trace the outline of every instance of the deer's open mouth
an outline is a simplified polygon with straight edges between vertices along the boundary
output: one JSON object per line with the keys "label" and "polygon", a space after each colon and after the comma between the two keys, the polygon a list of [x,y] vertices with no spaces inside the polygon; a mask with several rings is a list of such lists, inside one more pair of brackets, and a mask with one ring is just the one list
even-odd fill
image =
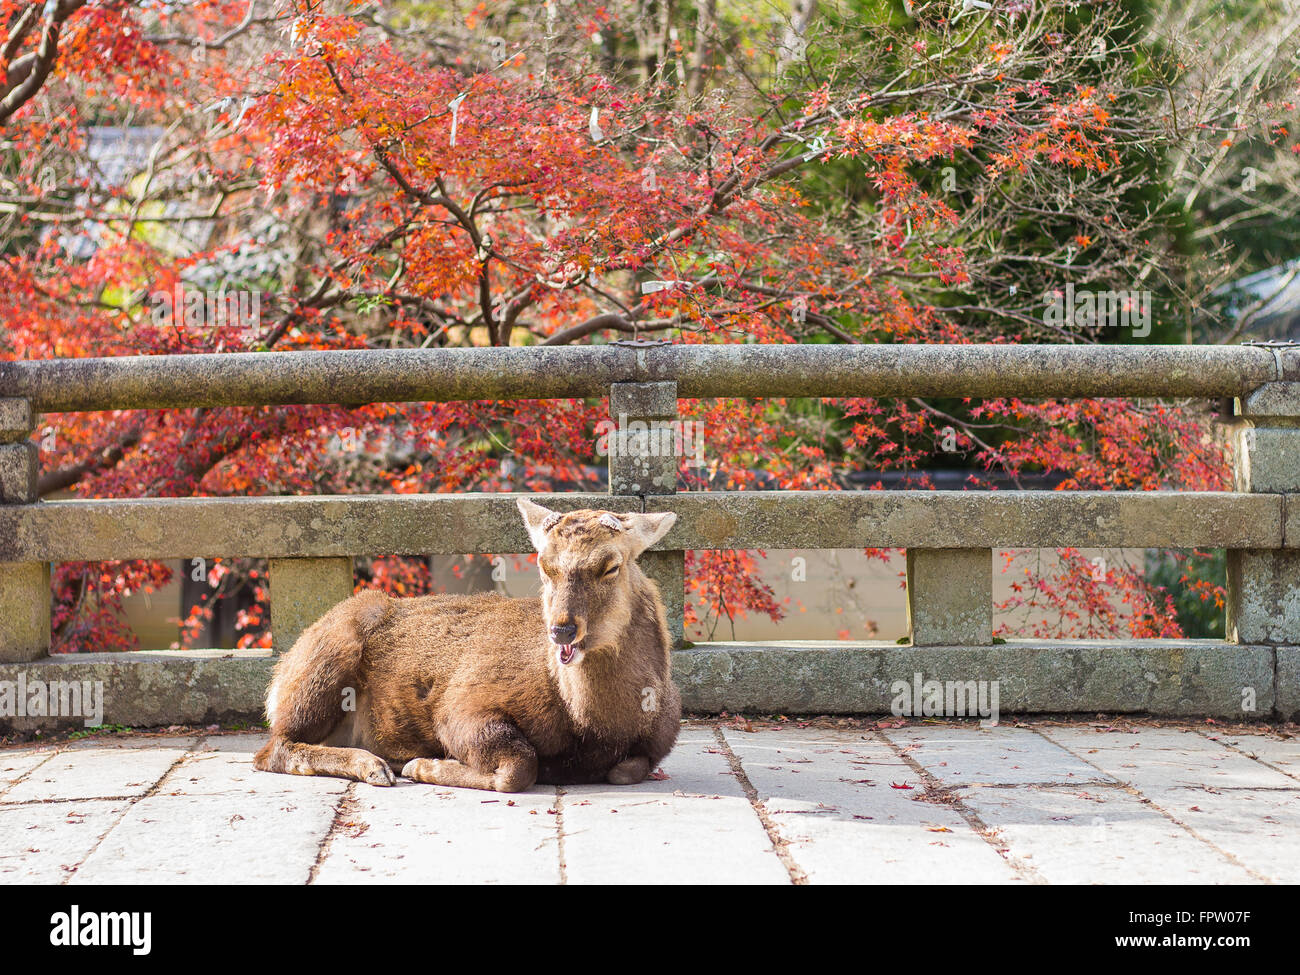
{"label": "deer's open mouth", "polygon": [[569,665],[575,662],[581,658],[582,652],[579,646],[575,643],[569,644],[556,644],[557,659],[561,665]]}

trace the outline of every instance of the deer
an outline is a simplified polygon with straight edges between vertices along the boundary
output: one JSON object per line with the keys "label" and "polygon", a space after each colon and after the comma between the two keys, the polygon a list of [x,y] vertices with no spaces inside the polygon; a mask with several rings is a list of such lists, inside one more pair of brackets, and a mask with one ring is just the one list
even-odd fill
{"label": "deer", "polygon": [[659,588],[636,563],[639,556],[673,527],[674,513],[555,512],[522,497],[516,501],[538,560],[541,597],[512,598],[496,593],[395,598],[377,590],[363,590],[333,607],[304,631],[275,667],[265,702],[271,737],[253,759],[257,770],[338,777],[382,787],[396,784],[395,772],[417,783],[517,793],[537,785],[634,784],[644,781],[674,747],[681,719],[680,697],[671,675],[671,637]]}

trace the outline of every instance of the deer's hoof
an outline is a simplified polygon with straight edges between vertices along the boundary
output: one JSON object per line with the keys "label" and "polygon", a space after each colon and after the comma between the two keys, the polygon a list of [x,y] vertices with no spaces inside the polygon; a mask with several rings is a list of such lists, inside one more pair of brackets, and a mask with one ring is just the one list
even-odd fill
{"label": "deer's hoof", "polygon": [[640,757],[626,759],[614,766],[607,775],[607,780],[610,784],[619,785],[630,785],[642,782],[647,776],[650,770],[648,758]]}
{"label": "deer's hoof", "polygon": [[360,781],[376,786],[386,787],[396,785],[396,779],[388,764],[383,760],[376,757],[371,761],[367,761],[361,770]]}
{"label": "deer's hoof", "polygon": [[435,781],[432,775],[436,767],[433,760],[425,758],[417,758],[408,761],[402,769],[401,776],[413,781],[429,783],[434,783]]}

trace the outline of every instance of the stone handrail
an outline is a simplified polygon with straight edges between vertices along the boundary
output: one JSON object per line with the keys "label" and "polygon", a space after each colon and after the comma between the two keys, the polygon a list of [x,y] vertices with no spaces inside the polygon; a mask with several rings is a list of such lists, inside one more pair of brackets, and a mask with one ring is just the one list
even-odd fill
{"label": "stone handrail", "polygon": [[565,398],[604,396],[612,383],[676,382],[680,398],[829,396],[833,397],[954,396],[983,397],[1183,396],[1212,398],[1240,396],[1267,382],[1300,379],[1300,351],[1237,346],[801,345],[688,345],[628,343],[602,346],[407,350],[359,350],[274,353],[204,354],[0,362],[0,396],[27,399],[36,412],[303,404]]}
{"label": "stone handrail", "polygon": [[[675,511],[678,523],[652,550],[743,549],[921,548],[925,549],[1099,547],[1271,549],[1300,546],[1300,537],[1284,540],[1282,496],[1225,492],[908,491],[763,491],[691,493],[642,499],[583,493],[526,496],[558,511],[586,507],[608,510]],[[79,561],[204,557],[309,558],[352,556],[494,554],[532,551],[510,493],[489,494],[72,500],[0,507],[0,562]]]}
{"label": "stone handrail", "polygon": [[[784,491],[676,493],[677,457],[619,452],[610,457],[610,493],[542,496],[548,506],[676,511],[679,522],[642,563],[661,586],[677,638],[681,641],[684,551],[711,548],[906,548],[911,648],[854,646],[847,656],[829,647],[703,645],[677,651],[687,701],[709,708],[759,700],[783,710],[839,710],[857,694],[863,711],[879,700],[873,674],[888,660],[963,661],[967,672],[1017,660],[1046,684],[1023,693],[1023,710],[1052,709],[1070,699],[1081,709],[1235,714],[1239,687],[1259,685],[1260,711],[1288,713],[1300,704],[1300,552],[1300,505],[1289,501],[1300,489],[1300,350],[1283,347],[920,345],[856,346],[694,346],[624,342],[609,346],[448,350],[373,350],[0,362],[0,677],[18,663],[65,669],[111,667],[118,677],[158,655],[127,654],[116,660],[49,658],[49,570],[51,562],[244,556],[270,558],[273,632],[277,651],[286,648],[313,619],[351,591],[353,556],[522,552],[529,549],[510,494],[37,501],[37,446],[29,439],[39,413],[121,409],[610,396],[610,414],[649,424],[677,419],[677,398],[801,396],[1194,397],[1233,400],[1234,492]],[[1001,646],[992,638],[992,554],[997,547],[1220,547],[1229,550],[1228,641],[1123,641],[1097,657],[1097,645],[1065,642]],[[208,662],[173,653],[169,672],[194,674],[218,665],[249,673],[246,655]],[[1116,668],[1138,675],[1100,694],[1086,675]],[[809,692],[809,666],[837,685]],[[197,711],[192,692],[181,712]]]}

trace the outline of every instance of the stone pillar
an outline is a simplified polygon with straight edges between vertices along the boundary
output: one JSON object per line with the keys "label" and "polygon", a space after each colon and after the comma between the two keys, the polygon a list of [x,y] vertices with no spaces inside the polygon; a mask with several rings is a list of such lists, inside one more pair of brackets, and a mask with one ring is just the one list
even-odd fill
{"label": "stone pillar", "polygon": [[[651,382],[647,383],[613,383],[609,397],[610,413],[617,429],[609,437],[609,491],[611,495],[658,496],[676,494],[678,476],[677,433],[670,424],[678,418],[676,382]],[[680,551],[645,552],[638,561],[646,574],[657,583],[666,609],[668,623],[676,646],[681,647],[684,637],[684,552]]]}
{"label": "stone pillar", "polygon": [[36,501],[38,459],[36,446],[29,438],[35,424],[35,418],[26,399],[0,399],[0,504],[28,504]]}
{"label": "stone pillar", "polygon": [[1284,512],[1284,550],[1229,550],[1227,554],[1227,602],[1226,627],[1228,639],[1244,644],[1300,645],[1300,552],[1295,547],[1300,541],[1300,446],[1300,382],[1274,382],[1263,385],[1236,403],[1237,424],[1234,430],[1234,489],[1241,492],[1289,494]]}
{"label": "stone pillar", "polygon": [[303,631],[332,608],[353,594],[353,559],[349,557],[330,557],[326,558],[274,558],[270,560],[270,618],[274,653],[279,654],[291,648]]}
{"label": "stone pillar", "polygon": [[992,644],[992,550],[984,548],[965,549],[907,549],[906,556],[908,618],[913,646],[987,646]]}
{"label": "stone pillar", "polygon": [[[50,619],[50,572],[48,563],[0,563],[0,662],[28,662],[48,655],[51,640]],[[0,398],[0,505],[29,504],[37,502],[38,447],[29,440],[36,419],[26,399]]]}

